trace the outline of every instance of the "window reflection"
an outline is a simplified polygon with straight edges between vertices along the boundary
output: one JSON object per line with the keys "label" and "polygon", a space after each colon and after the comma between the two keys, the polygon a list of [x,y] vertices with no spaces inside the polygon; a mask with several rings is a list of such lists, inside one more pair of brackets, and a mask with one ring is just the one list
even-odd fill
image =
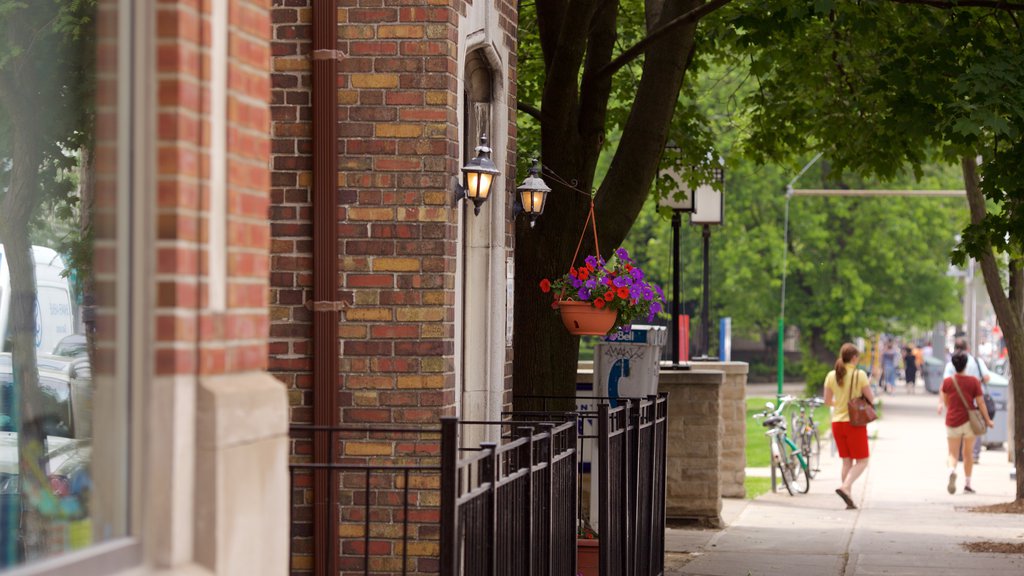
{"label": "window reflection", "polygon": [[[99,499],[93,488],[97,473],[110,474],[93,465],[93,397],[98,382],[113,389],[120,381],[113,372],[114,334],[96,329],[97,318],[117,314],[109,275],[97,282],[93,264],[99,256],[115,254],[118,245],[113,223],[124,165],[119,165],[118,150],[127,144],[117,141],[119,114],[117,85],[125,80],[118,58],[119,0],[52,0],[44,2],[18,2],[5,7],[0,36],[0,407],[0,569],[65,553],[123,533],[109,517],[98,512],[97,502],[109,510],[125,510],[123,505],[110,507],[111,493]],[[116,458],[104,457],[103,462],[123,471],[124,451]],[[105,351],[104,362],[98,362],[97,350]],[[126,498],[118,489],[116,499]]]}

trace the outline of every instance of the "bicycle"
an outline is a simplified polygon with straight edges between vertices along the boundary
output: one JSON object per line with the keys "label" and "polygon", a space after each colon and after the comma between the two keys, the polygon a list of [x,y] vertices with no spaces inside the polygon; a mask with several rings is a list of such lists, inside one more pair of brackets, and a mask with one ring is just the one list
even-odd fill
{"label": "bicycle", "polygon": [[813,418],[813,409],[824,405],[824,401],[820,396],[807,399],[796,399],[784,396],[799,408],[792,412],[790,418],[790,429],[799,446],[800,450],[808,464],[808,476],[813,479],[819,471],[821,446],[818,428]]}
{"label": "bicycle", "polygon": [[807,462],[799,448],[789,437],[786,432],[786,423],[782,413],[788,401],[783,397],[777,410],[772,402],[766,403],[766,410],[753,417],[765,419],[762,425],[768,429],[765,433],[770,439],[770,443],[773,466],[778,468],[783,483],[790,495],[808,493],[810,479]]}

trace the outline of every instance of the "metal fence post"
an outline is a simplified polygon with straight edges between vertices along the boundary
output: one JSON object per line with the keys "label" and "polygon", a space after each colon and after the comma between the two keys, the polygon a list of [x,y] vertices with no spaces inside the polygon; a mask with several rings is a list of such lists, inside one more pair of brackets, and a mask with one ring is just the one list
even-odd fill
{"label": "metal fence post", "polygon": [[458,495],[457,470],[458,461],[458,419],[453,417],[441,417],[442,432],[441,437],[441,497],[440,572],[442,576],[457,576],[457,567],[456,554],[458,539],[458,531],[456,510]]}
{"label": "metal fence post", "polygon": [[486,524],[490,526],[489,551],[485,551],[488,561],[490,574],[495,575],[499,574],[498,569],[498,536],[497,515],[499,494],[497,488],[500,464],[497,457],[497,444],[492,442],[486,442],[479,445],[488,453],[480,463],[480,471],[481,479],[488,484],[488,491],[490,495],[490,508],[487,513],[488,517]]}

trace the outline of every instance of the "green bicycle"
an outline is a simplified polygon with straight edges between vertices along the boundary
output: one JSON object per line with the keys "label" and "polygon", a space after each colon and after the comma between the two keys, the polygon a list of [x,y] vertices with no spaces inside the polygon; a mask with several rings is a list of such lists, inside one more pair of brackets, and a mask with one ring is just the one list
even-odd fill
{"label": "green bicycle", "polygon": [[781,413],[788,401],[783,397],[777,410],[772,402],[766,403],[766,410],[753,416],[758,419],[764,418],[762,425],[768,429],[765,433],[769,438],[773,466],[777,467],[783,483],[790,495],[808,493],[810,478],[807,461],[802,454],[800,449],[789,437],[786,431],[786,422]]}

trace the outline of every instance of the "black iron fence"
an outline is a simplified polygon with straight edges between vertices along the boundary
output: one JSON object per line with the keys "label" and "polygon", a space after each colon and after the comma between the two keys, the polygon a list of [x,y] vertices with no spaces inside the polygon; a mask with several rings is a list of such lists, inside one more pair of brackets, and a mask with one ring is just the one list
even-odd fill
{"label": "black iron fence", "polygon": [[[644,398],[575,397],[579,430],[578,449],[581,456],[581,477],[590,480],[588,493],[582,481],[577,496],[580,525],[585,522],[596,524],[599,544],[599,567],[601,576],[661,576],[664,572],[664,553],[667,409],[668,397],[666,392]],[[566,398],[551,396],[525,396],[516,398],[523,405],[538,410],[516,414],[544,414],[549,407],[563,406]]]}
{"label": "black iron fence", "polygon": [[[495,422],[460,422],[454,419],[442,419],[443,438],[441,571],[442,575],[483,574],[498,576],[552,576],[575,573],[575,552],[577,465],[578,460],[576,419],[570,415],[570,420],[543,422],[528,420],[506,420]],[[467,456],[459,458],[458,439],[459,425],[501,426],[502,444],[484,443],[479,449],[466,448]]]}
{"label": "black iron fence", "polygon": [[[563,576],[576,574],[576,533],[583,520],[596,518],[601,576],[661,576],[664,571],[666,394],[639,399],[586,398],[586,408],[571,412],[547,412],[549,399],[537,398],[539,410],[506,414],[502,421],[474,422],[442,417],[441,427],[292,426],[293,455],[309,454],[314,434],[330,435],[330,462],[292,462],[292,573],[321,576],[441,574],[445,576]],[[492,435],[498,442],[460,448],[460,431],[469,426],[497,427]],[[316,506],[331,522],[316,528],[311,521]],[[327,475],[329,490],[313,491],[315,475]],[[588,484],[595,497],[587,501],[581,478],[598,477]],[[584,471],[584,453],[592,466]]]}

